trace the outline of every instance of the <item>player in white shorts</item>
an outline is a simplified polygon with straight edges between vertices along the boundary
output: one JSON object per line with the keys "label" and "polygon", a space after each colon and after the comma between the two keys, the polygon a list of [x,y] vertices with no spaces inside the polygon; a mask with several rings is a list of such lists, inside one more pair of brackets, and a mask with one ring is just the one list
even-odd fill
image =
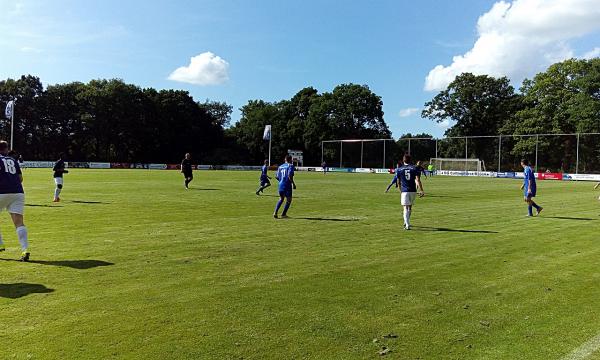
{"label": "player in white shorts", "polygon": [[68,170],[65,169],[65,163],[63,159],[64,155],[61,153],[53,168],[55,185],[54,197],[53,202],[59,202],[60,200],[59,196],[62,190],[63,186],[63,174],[68,173]]}
{"label": "player in white shorts", "polygon": [[417,188],[420,189],[419,196],[424,196],[424,191],[423,186],[420,180],[420,173],[416,166],[411,164],[411,156],[407,153],[403,158],[403,164],[396,169],[395,173],[397,177],[398,187],[401,191],[401,204],[403,207],[404,229],[410,230],[410,219],[412,211],[412,205],[414,204],[417,194]]}
{"label": "player in white shorts", "polygon": [[[28,245],[28,236],[27,229],[24,224],[23,219],[25,198],[22,184],[23,178],[19,163],[13,158],[8,156],[9,147],[7,141],[0,141],[0,211],[7,210],[9,213],[16,229],[17,236],[20,243],[22,252],[21,257],[21,261],[28,261],[30,256]],[[5,250],[1,234],[0,235],[0,252]]]}

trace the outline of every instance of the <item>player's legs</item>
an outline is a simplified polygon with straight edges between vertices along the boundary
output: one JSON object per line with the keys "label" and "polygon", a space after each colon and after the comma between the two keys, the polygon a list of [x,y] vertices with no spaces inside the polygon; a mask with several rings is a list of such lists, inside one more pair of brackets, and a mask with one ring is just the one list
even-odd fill
{"label": "player's legs", "polygon": [[22,254],[21,261],[29,261],[29,253],[28,234],[27,229],[24,224],[23,216],[24,210],[24,194],[20,194],[9,194],[14,196],[14,199],[11,203],[7,208],[10,215],[13,223],[15,227],[18,239],[21,246]]}
{"label": "player's legs", "polygon": [[287,194],[286,195],[286,201],[283,212],[282,213],[282,217],[287,217],[287,212],[289,209],[291,205],[292,201],[292,195],[291,191]]}
{"label": "player's legs", "polygon": [[184,176],[184,185],[187,190],[189,188],[189,184],[193,179],[193,174],[189,173],[185,173]]}
{"label": "player's legs", "polygon": [[55,185],[54,197],[53,201],[56,202],[60,201],[60,197],[59,196],[62,190],[63,186],[63,178],[59,177],[54,177]]}
{"label": "player's legs", "polygon": [[285,194],[284,190],[279,192],[280,198],[277,203],[275,209],[273,216],[275,218],[279,217],[278,216],[278,212],[282,205],[285,198]]}
{"label": "player's legs", "polygon": [[6,251],[5,250],[5,246],[3,242],[3,238],[1,232],[0,234],[0,252]]}
{"label": "player's legs", "polygon": [[402,192],[401,195],[401,204],[403,207],[404,229],[409,230],[410,228],[410,218],[412,210],[412,206],[414,202],[416,197],[416,193],[414,192]]}
{"label": "player's legs", "polygon": [[395,180],[391,182],[388,186],[385,192],[387,193],[392,186],[395,185],[397,186],[397,184]]}

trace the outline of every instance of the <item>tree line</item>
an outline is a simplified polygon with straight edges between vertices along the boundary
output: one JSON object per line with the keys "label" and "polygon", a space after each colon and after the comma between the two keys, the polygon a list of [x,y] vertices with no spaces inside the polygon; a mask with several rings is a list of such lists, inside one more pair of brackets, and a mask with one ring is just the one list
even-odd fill
{"label": "tree line", "polygon": [[[196,161],[206,164],[259,164],[268,155],[268,143],[262,137],[265,124],[273,126],[272,153],[276,163],[290,149],[305,151],[305,164],[315,165],[321,162],[321,141],[335,139],[393,139],[384,118],[382,99],[365,85],[341,84],[329,92],[320,92],[312,86],[302,89],[289,99],[273,102],[250,100],[240,109],[241,119],[231,126],[232,107],[228,103],[208,100],[198,102],[187,91],[144,88],[115,79],[50,85],[45,88],[38,77],[27,75],[20,78],[0,81],[0,105],[3,110],[8,100],[17,100],[14,137],[15,148],[27,159],[52,159],[62,152],[72,161],[155,162],[167,163],[178,162],[186,152],[192,152]],[[514,167],[522,156],[531,157],[537,147],[541,162],[553,168],[566,170],[574,161],[576,142],[572,137],[512,138],[515,134],[600,132],[600,58],[588,60],[569,60],[555,64],[532,79],[526,79],[518,92],[511,84],[510,79],[464,73],[424,105],[421,117],[438,122],[452,121],[445,136],[503,135],[502,154],[503,167]],[[484,159],[492,168],[498,159],[498,146],[491,140],[470,140],[468,157]],[[600,170],[600,138],[580,139],[580,159],[585,167]],[[425,134],[404,134],[395,142],[389,141],[386,150],[386,165],[408,151],[407,138],[433,136]],[[464,157],[464,141],[439,141],[437,152],[439,157]],[[413,141],[410,150],[418,157],[425,160],[435,155],[434,141]],[[377,167],[381,161],[381,148],[369,147],[364,154],[366,164]],[[355,167],[359,158],[357,147],[350,146],[344,155]],[[2,116],[0,123],[0,136],[9,139],[10,121]],[[325,159],[339,159],[338,148],[325,147]]]}

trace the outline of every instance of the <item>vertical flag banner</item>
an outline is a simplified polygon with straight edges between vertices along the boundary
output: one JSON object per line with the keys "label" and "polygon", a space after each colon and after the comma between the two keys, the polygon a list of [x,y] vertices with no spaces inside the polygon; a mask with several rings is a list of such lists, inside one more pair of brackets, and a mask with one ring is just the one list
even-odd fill
{"label": "vertical flag banner", "polygon": [[14,100],[13,102],[12,100],[8,102],[5,109],[5,115],[7,119],[11,119],[14,111]]}
{"label": "vertical flag banner", "polygon": [[263,140],[271,140],[271,125],[266,125],[264,131],[263,136]]}

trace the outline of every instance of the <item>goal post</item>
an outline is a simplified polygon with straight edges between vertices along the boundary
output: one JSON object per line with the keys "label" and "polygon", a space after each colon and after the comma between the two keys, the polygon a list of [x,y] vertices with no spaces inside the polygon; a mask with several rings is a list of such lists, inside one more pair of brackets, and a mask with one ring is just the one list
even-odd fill
{"label": "goal post", "polygon": [[430,158],[430,164],[434,164],[435,170],[450,171],[474,171],[479,172],[486,171],[484,161],[479,159],[461,158]]}

